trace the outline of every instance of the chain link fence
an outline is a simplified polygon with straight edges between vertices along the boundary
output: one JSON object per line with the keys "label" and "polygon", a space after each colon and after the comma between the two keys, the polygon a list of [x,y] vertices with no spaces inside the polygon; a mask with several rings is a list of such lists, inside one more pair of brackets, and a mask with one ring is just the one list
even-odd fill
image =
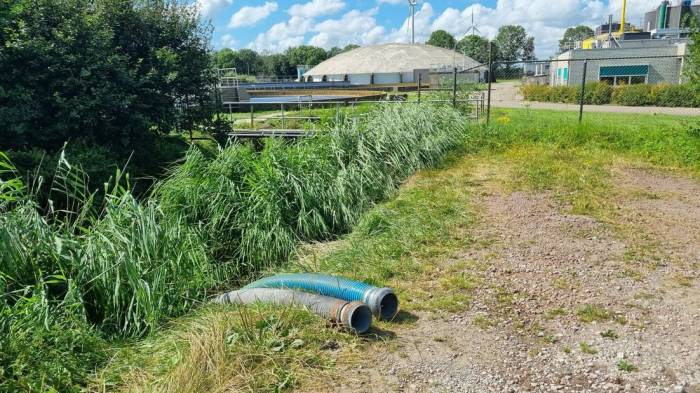
{"label": "chain link fence", "polygon": [[655,107],[655,111],[692,115],[700,113],[700,93],[688,83],[684,75],[684,58],[680,56],[647,56],[603,57],[600,52],[577,53],[586,58],[575,58],[568,52],[552,60],[519,62],[494,62],[490,67],[492,77],[487,86],[488,101],[487,114],[494,108],[521,108],[577,111],[579,122],[583,119],[584,112],[644,112],[642,108]]}

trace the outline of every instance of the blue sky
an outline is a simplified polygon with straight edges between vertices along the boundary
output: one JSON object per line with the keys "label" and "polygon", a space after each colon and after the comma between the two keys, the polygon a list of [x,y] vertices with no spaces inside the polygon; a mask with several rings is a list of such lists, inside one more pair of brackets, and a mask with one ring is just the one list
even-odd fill
{"label": "blue sky", "polygon": [[[310,44],[327,48],[349,44],[368,45],[386,42],[406,42],[408,38],[407,20],[408,8],[406,0],[248,0],[196,0],[202,16],[211,20],[214,30],[212,45],[217,49],[224,47],[239,48],[250,48],[263,52],[280,52],[290,46]],[[425,41],[432,30],[445,29],[459,38],[467,33],[473,12],[476,24],[483,35],[492,38],[500,26],[506,24],[522,24],[535,38],[536,54],[540,59],[552,55],[566,27],[583,24],[593,27],[607,20],[607,15],[611,13],[619,20],[622,0],[487,0],[475,1],[453,0],[424,0],[418,2],[416,21],[416,41]],[[629,0],[627,18],[632,24],[639,24],[644,13],[654,8],[659,0]]]}

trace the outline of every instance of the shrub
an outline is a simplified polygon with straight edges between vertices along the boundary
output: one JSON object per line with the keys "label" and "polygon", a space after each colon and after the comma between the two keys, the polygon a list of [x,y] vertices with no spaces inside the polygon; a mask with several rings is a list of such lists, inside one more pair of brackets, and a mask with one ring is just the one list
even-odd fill
{"label": "shrub", "polygon": [[520,89],[524,99],[530,101],[547,102],[551,102],[551,87],[547,85],[526,84],[528,85],[523,85]]}
{"label": "shrub", "polygon": [[586,95],[585,104],[601,105],[608,104],[612,101],[613,87],[607,83],[603,82],[595,82],[586,84]]}
{"label": "shrub", "polygon": [[651,86],[644,84],[635,84],[633,85],[626,85],[616,86],[612,94],[612,103],[614,104],[628,106],[644,106],[654,104],[651,95]]}
{"label": "shrub", "polygon": [[551,88],[551,102],[564,103],[578,103],[580,94],[578,87],[566,86],[556,86]]}
{"label": "shrub", "polygon": [[695,107],[700,106],[700,98],[697,91],[692,86],[688,85],[659,84],[651,86],[651,97],[654,105],[668,107]]}

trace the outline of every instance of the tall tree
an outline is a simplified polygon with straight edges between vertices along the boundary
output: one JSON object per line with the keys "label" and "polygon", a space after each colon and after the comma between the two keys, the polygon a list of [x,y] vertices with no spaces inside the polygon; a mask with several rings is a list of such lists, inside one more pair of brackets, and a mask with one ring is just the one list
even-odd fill
{"label": "tall tree", "polygon": [[252,75],[257,73],[261,71],[262,65],[262,60],[259,54],[253,50],[245,48],[237,51],[237,59],[236,64],[237,72],[243,74],[248,74]]}
{"label": "tall tree", "polygon": [[559,42],[559,51],[564,52],[567,50],[571,49],[571,44],[578,41],[581,41],[594,35],[594,31],[590,27],[583,25],[579,25],[579,26],[567,28],[562,38]]}
{"label": "tall tree", "polygon": [[451,34],[444,30],[437,30],[432,32],[426,44],[444,48],[451,49],[455,47],[456,40]]}
{"label": "tall tree", "polygon": [[292,66],[303,65],[307,65],[314,66],[327,59],[327,54],[325,50],[319,47],[305,45],[295,47],[291,47],[284,52]]}
{"label": "tall tree", "polygon": [[510,61],[529,60],[534,57],[534,38],[528,35],[524,27],[517,25],[506,25],[499,28],[497,35],[494,41],[498,45],[500,61]]}
{"label": "tall tree", "polygon": [[457,51],[464,54],[469,57],[480,63],[487,63],[489,58],[489,41],[482,37],[475,35],[469,35],[460,40],[457,45]]}
{"label": "tall tree", "polygon": [[264,73],[268,75],[275,76],[289,76],[295,74],[295,66],[290,63],[288,57],[283,54],[270,54],[262,57]]}
{"label": "tall tree", "polygon": [[229,48],[224,48],[214,54],[214,61],[217,68],[233,68],[237,67],[238,57],[237,53],[233,50]]}
{"label": "tall tree", "polygon": [[2,29],[3,39],[0,50],[0,149],[42,148],[51,151],[59,150],[66,141],[76,139],[117,149],[138,149],[152,131],[169,132],[178,124],[211,117],[201,111],[208,105],[213,78],[209,48],[210,33],[193,9],[174,0],[147,2],[135,0],[14,0],[13,22]]}

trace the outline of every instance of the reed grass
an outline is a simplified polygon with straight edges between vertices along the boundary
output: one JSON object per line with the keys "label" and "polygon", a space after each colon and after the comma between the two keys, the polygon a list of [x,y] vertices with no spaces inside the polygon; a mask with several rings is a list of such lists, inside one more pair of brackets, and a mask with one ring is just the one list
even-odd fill
{"label": "reed grass", "polygon": [[[260,150],[233,141],[212,158],[192,147],[182,164],[172,169],[167,179],[156,185],[151,196],[139,201],[131,194],[128,177],[119,171],[105,187],[105,197],[97,201],[84,171],[60,157],[47,206],[39,206],[36,197],[20,181],[7,157],[0,154],[0,312],[3,316],[0,331],[3,348],[13,349],[0,357],[0,389],[74,391],[82,383],[90,370],[104,360],[104,340],[141,338],[172,317],[181,315],[206,298],[208,291],[220,284],[240,281],[287,260],[300,242],[331,239],[350,230],[373,204],[388,197],[404,179],[418,169],[438,163],[447,152],[461,144],[468,130],[467,120],[448,107],[383,105],[370,111],[365,122],[344,121],[310,138],[293,143],[275,139],[267,140]],[[44,351],[53,355],[42,360]],[[43,349],[48,341],[51,351]],[[61,354],[69,359],[62,363]]]}

